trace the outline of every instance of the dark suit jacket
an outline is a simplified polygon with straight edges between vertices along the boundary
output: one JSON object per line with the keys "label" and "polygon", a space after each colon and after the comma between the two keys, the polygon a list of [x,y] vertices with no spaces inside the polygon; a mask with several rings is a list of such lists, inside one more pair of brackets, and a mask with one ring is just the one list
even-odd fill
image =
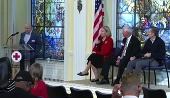
{"label": "dark suit jacket", "polygon": [[[136,56],[139,52],[140,50],[140,42],[136,37],[132,35],[132,36],[130,40],[129,44],[127,48],[126,53],[124,57],[125,58],[130,60],[130,57]],[[122,42],[124,45],[124,46],[122,46],[118,54],[118,56],[121,56],[124,49],[125,45],[127,38],[124,38]]]}
{"label": "dark suit jacket", "polygon": [[[30,52],[30,58],[35,58],[35,57],[39,52],[41,48],[42,45],[41,44],[40,38],[36,33],[32,32],[31,35],[31,36],[28,42],[26,43],[24,42],[24,38],[26,33],[24,32],[22,33],[21,34],[20,40],[19,44],[28,44],[35,50],[31,51]],[[23,52],[21,52],[23,56],[24,56]]]}

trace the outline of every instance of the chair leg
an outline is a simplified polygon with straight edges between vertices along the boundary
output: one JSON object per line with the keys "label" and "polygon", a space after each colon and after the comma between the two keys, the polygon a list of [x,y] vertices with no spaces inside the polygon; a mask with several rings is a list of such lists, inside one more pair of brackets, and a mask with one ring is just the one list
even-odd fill
{"label": "chair leg", "polygon": [[114,72],[114,66],[112,64],[112,77],[111,84],[113,84]]}
{"label": "chair leg", "polygon": [[168,85],[168,89],[170,87],[169,80],[169,76],[167,66],[165,62],[166,73],[167,73]]}
{"label": "chair leg", "polygon": [[155,81],[155,86],[157,82],[156,79],[156,74],[154,69],[154,73]]}
{"label": "chair leg", "polygon": [[148,88],[150,88],[150,60],[149,62],[149,70],[148,81]]}
{"label": "chair leg", "polygon": [[150,88],[150,71],[149,69],[148,81],[148,88]]}
{"label": "chair leg", "polygon": [[92,80],[91,77],[91,66],[90,69],[90,82]]}
{"label": "chair leg", "polygon": [[143,69],[144,80],[144,84],[146,84],[146,82],[145,71]]}
{"label": "chair leg", "polygon": [[169,80],[169,76],[167,68],[166,70],[168,81],[168,88],[170,88]]}

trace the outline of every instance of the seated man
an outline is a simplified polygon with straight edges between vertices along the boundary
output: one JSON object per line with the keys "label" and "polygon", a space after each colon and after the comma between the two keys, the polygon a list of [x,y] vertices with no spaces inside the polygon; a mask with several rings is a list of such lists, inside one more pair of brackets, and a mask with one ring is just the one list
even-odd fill
{"label": "seated man", "polygon": [[30,94],[29,92],[31,88],[33,81],[33,80],[29,72],[25,71],[21,71],[19,72],[18,72],[14,80],[15,82],[15,89],[14,89],[10,92],[5,93],[0,95],[0,98],[41,98]]}
{"label": "seated man", "polygon": [[[112,94],[112,98],[126,98],[124,97],[129,98],[139,98],[139,96],[142,90],[142,87],[140,83],[140,76],[135,73],[129,73],[124,75],[123,75],[122,79],[122,83],[120,84],[116,84],[113,89]],[[120,94],[119,92],[120,90]]]}
{"label": "seated man", "polygon": [[[148,66],[149,66],[149,60],[150,62],[150,66],[157,66],[161,65],[162,61],[164,58],[166,53],[165,44],[163,40],[159,37],[158,38],[159,29],[155,27],[151,27],[148,32],[147,34],[149,38],[147,40],[143,48],[137,57],[133,56],[135,57],[131,57],[131,61],[129,62],[127,66],[126,73],[129,73],[133,71],[133,68],[135,73],[140,74],[143,67]],[[137,59],[136,58],[138,57],[141,57]]]}
{"label": "seated man", "polygon": [[136,56],[137,52],[138,54],[140,50],[140,43],[138,39],[134,36],[132,34],[132,30],[130,26],[125,25],[124,27],[123,25],[122,31],[123,37],[125,37],[122,42],[122,47],[119,52],[117,57],[111,58],[111,57],[106,59],[103,64],[101,74],[104,78],[100,81],[95,83],[98,84],[109,84],[108,76],[109,68],[110,70],[110,65],[117,66],[118,66],[118,71],[117,78],[112,85],[117,84],[118,84],[120,80],[125,68],[126,68],[127,64],[130,60],[130,57]]}

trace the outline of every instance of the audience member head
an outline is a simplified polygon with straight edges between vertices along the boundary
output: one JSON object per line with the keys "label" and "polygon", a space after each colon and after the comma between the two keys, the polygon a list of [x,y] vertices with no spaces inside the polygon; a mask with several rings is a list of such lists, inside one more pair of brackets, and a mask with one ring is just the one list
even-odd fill
{"label": "audience member head", "polygon": [[139,95],[142,90],[142,88],[140,82],[140,76],[135,73],[127,73],[129,74],[125,73],[127,74],[123,75],[122,80],[121,89],[120,90],[123,96],[126,95],[133,95],[139,97]]}
{"label": "audience member head", "polygon": [[34,82],[37,82],[38,80],[42,80],[43,70],[43,66],[42,68],[41,64],[37,63],[35,63],[31,65],[30,70],[29,70]]}
{"label": "audience member head", "polygon": [[122,82],[123,83],[114,85],[114,87],[112,93],[112,98],[122,98],[122,96],[135,96],[139,98],[140,93],[142,90],[142,88],[140,82],[140,76],[135,73],[124,73],[123,77],[122,78]]}
{"label": "audience member head", "polygon": [[0,57],[0,86],[2,86],[10,79],[11,79],[12,70],[11,67],[10,59],[6,57],[2,57],[1,59]]}
{"label": "audience member head", "polygon": [[33,80],[29,72],[25,71],[19,71],[16,75],[15,79],[14,77],[15,85],[17,87],[23,89],[26,91],[30,91],[32,84],[33,84]]}
{"label": "audience member head", "polygon": [[100,31],[101,31],[101,36],[104,37],[111,37],[112,36],[111,33],[110,28],[107,26],[103,26]]}
{"label": "audience member head", "polygon": [[147,34],[149,38],[154,38],[158,36],[159,30],[157,27],[150,27],[148,33]]}
{"label": "audience member head", "polygon": [[132,35],[132,28],[128,25],[124,25],[122,28],[122,33],[123,37],[127,38]]}
{"label": "audience member head", "polygon": [[31,32],[32,28],[31,24],[27,24],[29,23],[25,24],[25,32],[28,34]]}

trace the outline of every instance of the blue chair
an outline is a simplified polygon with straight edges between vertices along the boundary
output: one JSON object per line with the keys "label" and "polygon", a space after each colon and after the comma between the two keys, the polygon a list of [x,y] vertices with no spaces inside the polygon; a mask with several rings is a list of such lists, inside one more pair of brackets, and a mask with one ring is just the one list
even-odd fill
{"label": "blue chair", "polygon": [[[120,48],[118,47],[116,48],[114,48],[114,56],[117,56],[120,50]],[[113,79],[114,77],[113,78],[114,74],[114,67],[117,67],[112,65],[112,77],[111,86],[113,83]]]}
{"label": "blue chair", "polygon": [[112,96],[112,94],[109,94],[103,93],[99,91],[95,91],[97,98],[111,98]]}
{"label": "blue chair", "polygon": [[168,81],[168,89],[170,87],[169,82],[169,77],[168,70],[166,62],[167,58],[165,58],[162,63],[162,65],[158,66],[150,66],[150,62],[155,59],[151,59],[149,62],[149,66],[143,68],[144,78],[144,83],[146,83],[145,72],[145,70],[148,70],[149,71],[148,74],[148,88],[150,88],[150,72],[152,69],[154,72],[155,82],[155,86],[156,84],[156,72],[155,71],[157,70],[161,70],[165,69]]}
{"label": "blue chair", "polygon": [[[88,89],[84,90],[71,87],[70,88],[71,93],[70,96],[72,98],[93,98],[93,96],[92,92]],[[56,98],[57,98],[57,97],[56,96]],[[61,98],[62,98],[62,97],[61,96]]]}
{"label": "blue chair", "polygon": [[166,93],[163,89],[151,89],[144,87],[142,87],[143,91],[143,93],[144,97],[142,98],[167,98]]}

